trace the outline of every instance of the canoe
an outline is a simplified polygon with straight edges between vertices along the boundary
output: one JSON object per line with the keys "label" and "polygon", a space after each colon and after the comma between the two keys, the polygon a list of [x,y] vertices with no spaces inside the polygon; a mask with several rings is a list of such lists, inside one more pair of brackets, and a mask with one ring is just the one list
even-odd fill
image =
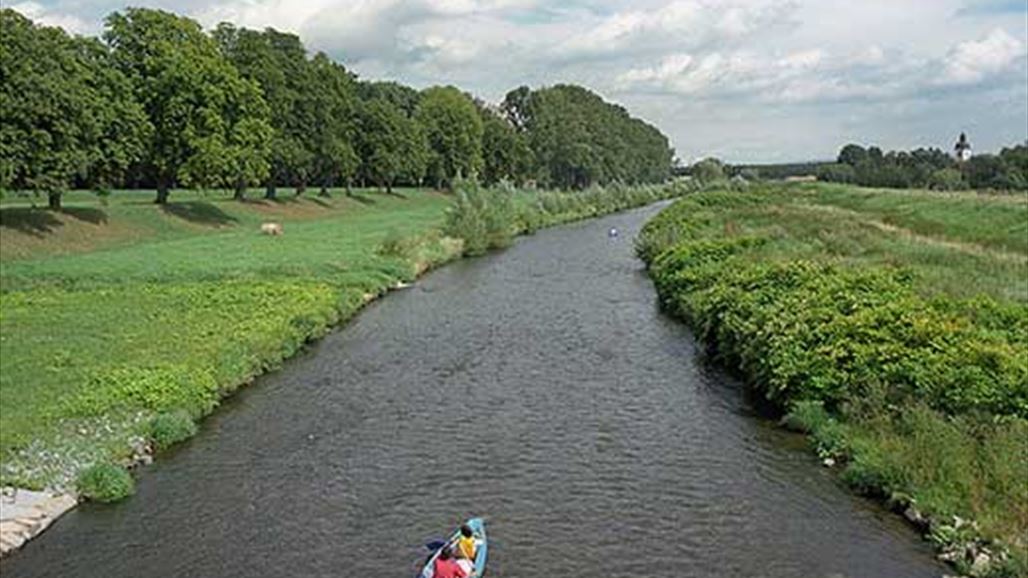
{"label": "canoe", "polygon": [[[488,542],[483,519],[479,518],[473,518],[464,522],[472,529],[475,538],[478,543],[474,562],[475,576],[480,577],[484,574],[487,556]],[[441,548],[431,554],[423,568],[416,578],[433,578],[434,572],[434,564],[441,550]],[[455,544],[460,535],[459,527],[450,537],[445,544],[448,546]]]}

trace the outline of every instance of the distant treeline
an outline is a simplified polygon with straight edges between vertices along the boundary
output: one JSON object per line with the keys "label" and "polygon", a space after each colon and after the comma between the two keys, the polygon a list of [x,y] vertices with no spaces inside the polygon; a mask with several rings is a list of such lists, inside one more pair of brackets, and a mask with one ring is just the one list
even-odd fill
{"label": "distant treeline", "polygon": [[[961,162],[937,148],[920,148],[910,151],[890,151],[885,153],[876,146],[865,147],[855,144],[847,144],[841,150],[835,162],[818,162],[758,165],[739,165],[725,166],[724,172],[729,176],[739,175],[746,178],[775,179],[812,175],[823,181],[857,184],[862,186],[896,188],[925,188],[937,190],[985,189],[1002,190],[1028,190],[1028,143],[1002,149],[999,154],[985,154],[975,155],[965,162]],[[693,172],[710,170],[701,160]]]}
{"label": "distant treeline", "polygon": [[248,187],[263,185],[266,197],[274,197],[277,186],[326,188],[357,183],[388,188],[398,184],[449,187],[456,177],[476,177],[487,184],[505,180],[555,188],[581,188],[618,181],[626,184],[660,182],[670,175],[672,153],[666,137],[657,129],[580,86],[559,85],[534,91],[524,86],[511,91],[500,106],[494,108],[453,87],[433,87],[420,91],[398,83],[364,81],[320,52],[311,57],[298,37],[269,28],[259,32],[223,23],[208,35],[196,21],[160,10],[130,8],[109,15],[102,38],[71,37],[61,29],[39,26],[12,9],[0,10],[0,188],[48,193],[52,208],[60,207],[61,192],[71,188],[154,188],[162,204],[173,187],[232,188],[241,199]]}

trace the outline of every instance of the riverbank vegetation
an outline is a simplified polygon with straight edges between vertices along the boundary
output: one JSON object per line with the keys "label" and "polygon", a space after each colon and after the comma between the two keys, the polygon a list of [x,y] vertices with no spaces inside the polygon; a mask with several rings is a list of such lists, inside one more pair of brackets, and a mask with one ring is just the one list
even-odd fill
{"label": "riverbank vegetation", "polygon": [[669,176],[672,152],[662,132],[581,86],[561,85],[533,90],[523,86],[511,91],[501,105],[488,104],[452,86],[435,86],[419,91],[398,83],[365,80],[321,52],[310,56],[298,36],[270,29],[255,31],[224,22],[208,33],[194,20],[159,10],[128,7],[107,17],[101,39],[69,36],[60,28],[40,26],[10,8],[0,12],[0,191],[30,191],[47,196],[50,209],[60,209],[66,190],[156,189],[156,203],[165,205],[174,186],[199,190],[228,188],[238,201],[247,198],[249,187],[263,186],[265,199],[274,199],[283,186],[301,194],[312,185],[324,196],[332,187],[375,186],[390,191],[397,186],[431,186],[447,190],[457,178],[475,178],[489,185],[506,181],[573,190],[616,182],[633,184],[662,182]]}
{"label": "riverbank vegetation", "polygon": [[965,193],[893,192],[832,185],[767,185],[698,193],[677,202],[645,226],[639,245],[666,309],[690,323],[711,348],[714,356],[738,371],[786,414],[786,423],[810,433],[819,455],[841,466],[843,480],[860,491],[886,499],[924,529],[942,550],[942,556],[975,575],[1024,575],[1028,570],[1028,446],[1028,199],[1023,195],[990,197]]}
{"label": "riverbank vegetation", "polygon": [[[0,354],[0,403],[4,408],[0,430],[0,485],[73,489],[79,471],[96,463],[129,463],[154,450],[161,451],[195,434],[194,422],[214,409],[225,395],[288,358],[304,344],[355,313],[371,298],[463,253],[476,254],[508,244],[515,233],[628,208],[691,190],[686,184],[645,187],[596,187],[580,192],[546,192],[458,183],[455,195],[403,188],[388,194],[365,190],[334,191],[332,196],[237,202],[230,191],[201,194],[178,190],[164,207],[149,203],[144,192],[122,192],[107,198],[85,193],[71,193],[62,212],[30,207],[30,199],[11,199],[0,206]],[[258,226],[269,219],[283,224],[281,236],[260,235]]]}

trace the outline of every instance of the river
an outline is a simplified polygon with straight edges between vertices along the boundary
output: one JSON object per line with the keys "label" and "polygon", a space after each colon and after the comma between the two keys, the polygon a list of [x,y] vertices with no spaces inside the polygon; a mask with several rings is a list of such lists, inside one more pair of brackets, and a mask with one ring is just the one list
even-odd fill
{"label": "river", "polygon": [[[491,538],[489,576],[824,577],[938,577],[945,571],[922,540],[895,515],[846,491],[806,448],[803,437],[784,431],[760,414],[740,383],[706,361],[687,328],[658,312],[654,290],[632,248],[631,239],[658,208],[649,208],[539,232],[502,253],[452,264],[368,307],[352,322],[227,401],[197,437],[138,472],[137,495],[115,506],[83,505],[3,564],[3,577],[413,576],[427,542],[451,530],[463,517],[485,516]],[[606,236],[611,226],[620,228],[620,238]]]}

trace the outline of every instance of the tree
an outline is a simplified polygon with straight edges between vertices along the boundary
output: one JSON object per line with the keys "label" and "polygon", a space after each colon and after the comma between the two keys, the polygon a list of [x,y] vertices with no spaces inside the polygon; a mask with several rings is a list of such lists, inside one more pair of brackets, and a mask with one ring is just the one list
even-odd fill
{"label": "tree", "polygon": [[105,48],[92,40],[69,38],[62,29],[37,26],[13,10],[0,10],[0,121],[0,158],[4,159],[0,172],[0,187],[11,187],[45,192],[51,209],[61,209],[61,194],[77,180],[105,187],[117,179],[137,158],[148,127],[139,107],[127,92],[124,77],[109,68]]}
{"label": "tree", "polygon": [[392,186],[399,179],[405,179],[409,182],[418,183],[423,177],[427,165],[428,147],[420,126],[414,120],[409,118],[397,107],[385,99],[377,98],[363,104],[360,117],[359,145],[363,174],[380,187],[384,187],[388,193],[392,193]]}
{"label": "tree", "polygon": [[699,181],[705,183],[711,182],[725,178],[724,165],[720,160],[713,158],[706,158],[694,164],[691,170],[693,177]]}
{"label": "tree", "polygon": [[305,113],[314,107],[304,107],[304,101],[311,98],[311,78],[305,48],[297,36],[268,28],[261,32],[222,23],[213,31],[213,37],[222,52],[233,64],[243,77],[257,82],[261,88],[263,100],[267,103],[269,120],[272,130],[267,156],[270,164],[265,183],[265,198],[275,199],[277,184],[304,179],[313,171],[314,150],[309,137],[314,128],[310,117]]}
{"label": "tree", "polygon": [[868,159],[868,154],[866,150],[859,145],[850,143],[844,146],[840,151],[838,158],[838,163],[847,164],[854,167]]}
{"label": "tree", "polygon": [[311,61],[310,112],[313,123],[309,138],[314,146],[313,165],[313,176],[321,186],[321,194],[326,195],[329,187],[342,179],[349,188],[350,181],[360,162],[353,145],[357,112],[354,79],[344,67],[332,61],[324,53],[318,53]]}
{"label": "tree", "polygon": [[477,175],[482,167],[482,122],[472,100],[452,86],[428,88],[423,92],[415,117],[423,130],[429,146],[428,175],[439,188],[448,187],[456,176],[468,177]]}
{"label": "tree", "polygon": [[506,119],[482,107],[480,111],[483,123],[482,147],[483,151],[483,166],[482,183],[493,184],[505,179],[518,183],[525,181],[531,175],[531,152],[523,134],[516,132]]}
{"label": "tree", "polygon": [[362,100],[367,101],[378,99],[385,100],[401,111],[406,117],[414,117],[422,95],[416,90],[405,85],[390,81],[365,82],[358,83],[357,94]]}
{"label": "tree", "polygon": [[524,136],[533,155],[533,163],[538,179],[546,186],[561,188],[583,188],[595,183],[618,183],[661,182],[670,176],[673,154],[665,136],[649,124],[631,117],[624,108],[607,102],[589,90],[573,85],[558,85],[534,91],[522,86],[507,94],[501,107],[511,124]]}
{"label": "tree", "polygon": [[928,187],[934,190],[947,191],[959,190],[966,187],[961,172],[954,168],[947,167],[935,170],[930,177]]}
{"label": "tree", "polygon": [[205,35],[196,21],[159,10],[129,8],[107,17],[104,37],[111,48],[115,64],[132,82],[135,94],[154,127],[153,137],[148,145],[145,162],[157,185],[156,203],[166,203],[171,185],[175,183],[196,187],[223,185],[236,186],[241,182],[253,182],[265,177],[267,166],[264,156],[270,131],[265,104],[256,83],[241,77],[236,69],[219,51],[214,41]]}

